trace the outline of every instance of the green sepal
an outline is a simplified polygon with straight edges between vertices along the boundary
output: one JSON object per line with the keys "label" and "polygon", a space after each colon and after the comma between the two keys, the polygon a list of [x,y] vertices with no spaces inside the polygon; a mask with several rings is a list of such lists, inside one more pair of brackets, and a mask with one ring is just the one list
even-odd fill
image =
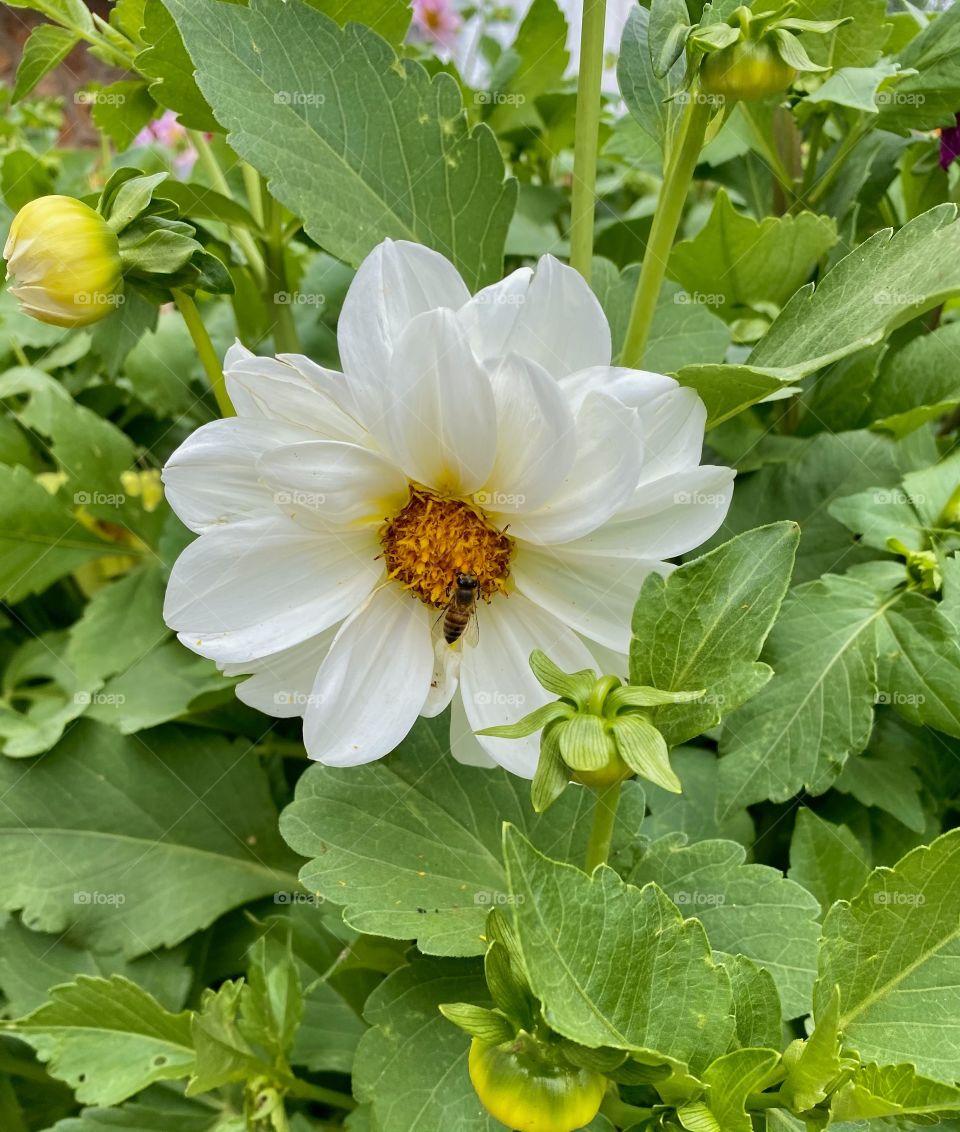
{"label": "green sepal", "polygon": [[563,1038],[559,1044],[564,1057],[571,1064],[578,1067],[608,1075],[623,1066],[629,1057],[629,1052],[606,1047],[593,1049],[585,1047],[571,1040]]}
{"label": "green sepal", "polygon": [[568,719],[575,712],[571,704],[560,701],[553,701],[541,706],[512,724],[498,725],[475,732],[479,735],[511,739],[524,737],[537,731],[560,719]]}
{"label": "green sepal", "polygon": [[130,170],[121,170],[110,179],[101,194],[98,208],[112,229],[119,234],[142,214],[151,204],[155,190],[169,175],[165,172],[147,175],[141,174],[139,170]]}
{"label": "green sepal", "polygon": [[689,44],[707,53],[723,49],[738,41],[742,34],[740,27],[733,27],[725,23],[718,23],[696,29],[689,37]]}
{"label": "green sepal", "polygon": [[583,670],[569,674],[563,671],[540,650],[534,650],[531,654],[529,660],[530,667],[539,683],[547,690],[574,703],[579,707],[583,707],[588,699],[598,674],[591,670]]}
{"label": "green sepal", "polygon": [[485,976],[491,996],[497,1008],[516,1025],[515,1029],[532,1030],[534,1023],[534,1003],[523,982],[514,975],[510,955],[505,945],[495,941],[488,949],[484,961]]}
{"label": "green sepal", "polygon": [[498,943],[504,947],[509,957],[512,976],[527,994],[531,993],[521,948],[513,926],[499,910],[494,907],[488,915],[486,923],[486,935],[491,944]]}
{"label": "green sepal", "polygon": [[516,1029],[508,1019],[498,1011],[466,1003],[440,1004],[439,1009],[444,1017],[470,1035],[492,1045],[498,1045],[511,1040],[516,1036]]}
{"label": "green sepal", "polygon": [[536,813],[543,813],[560,797],[570,780],[568,771],[561,754],[559,743],[559,732],[562,725],[558,723],[544,728],[541,736],[540,755],[531,787],[531,802]]}
{"label": "green sepal", "polygon": [[827,34],[835,29],[852,21],[853,17],[849,16],[844,18],[835,20],[812,20],[790,17],[777,21],[776,27],[799,32],[808,32],[816,34]]}
{"label": "green sepal", "polygon": [[604,721],[600,716],[584,713],[577,713],[558,729],[560,752],[566,765],[575,771],[591,771],[600,770],[608,764],[613,753],[610,738],[606,730]]}
{"label": "green sepal", "polygon": [[637,714],[627,714],[610,721],[610,729],[614,737],[619,754],[628,767],[636,774],[673,793],[681,793],[681,782],[670,766],[666,741],[661,734],[648,720]]}
{"label": "green sepal", "polygon": [[191,259],[194,253],[201,250],[201,246],[193,237],[191,227],[181,222],[154,216],[140,218],[126,227],[120,238],[121,261],[125,275],[158,276],[172,275],[181,270]]}
{"label": "green sepal", "polygon": [[626,685],[615,689],[608,695],[606,703],[612,714],[616,714],[623,707],[651,707],[669,704],[688,703],[701,699],[706,693],[705,689],[690,691],[672,692],[652,687],[635,685]]}
{"label": "green sepal", "polygon": [[814,63],[810,59],[800,41],[792,32],[776,27],[772,32],[773,41],[777,51],[783,61],[796,70],[802,72],[826,72],[829,68]]}

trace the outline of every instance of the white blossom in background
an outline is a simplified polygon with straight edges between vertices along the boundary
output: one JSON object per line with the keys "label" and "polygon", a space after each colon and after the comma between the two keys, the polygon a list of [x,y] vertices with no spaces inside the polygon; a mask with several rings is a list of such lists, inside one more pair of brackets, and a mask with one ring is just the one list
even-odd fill
{"label": "white blossom in background", "polygon": [[[515,3],[489,3],[469,6],[475,13],[464,21],[455,38],[447,43],[448,57],[452,57],[465,81],[471,87],[482,90],[490,83],[491,69],[481,50],[481,40],[487,36],[506,48],[515,42],[519,26],[531,6],[532,0],[519,0]],[[626,21],[637,0],[607,0],[605,20],[605,65],[601,88],[608,94],[616,95],[619,89],[616,78],[616,61]],[[557,0],[568,26],[566,46],[570,56],[566,77],[574,77],[579,72],[580,30],[583,11],[583,0]],[[452,5],[452,0],[442,0],[445,4]]]}
{"label": "white blossom in background", "polygon": [[[492,760],[527,778],[535,771],[539,740],[476,739],[468,732],[513,721],[550,698],[531,673],[527,657],[539,647],[565,671],[608,666],[611,651],[624,669],[632,607],[644,577],[713,535],[724,518],[732,492],[733,471],[700,464],[706,413],[698,396],[666,376],[611,366],[611,332],[596,297],[578,274],[549,256],[472,296],[446,258],[420,245],[385,241],[363,262],[346,296],[338,327],[342,375],[299,355],[259,358],[237,344],[225,358],[226,383],[238,415],[200,427],[171,457],[163,474],[168,498],[180,518],[199,535],[174,564],[164,614],[185,644],[233,675],[250,675],[236,690],[243,701],[276,716],[303,715],[305,747],[312,758],[339,766],[376,760],[397,746],[420,715],[436,715],[452,701],[455,753],[465,761]],[[478,643],[449,646],[436,631],[458,571],[476,574]]]}

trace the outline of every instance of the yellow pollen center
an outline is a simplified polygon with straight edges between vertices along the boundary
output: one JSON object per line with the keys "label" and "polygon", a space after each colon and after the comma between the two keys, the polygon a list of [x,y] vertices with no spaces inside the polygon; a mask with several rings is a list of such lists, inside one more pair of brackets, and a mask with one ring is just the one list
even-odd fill
{"label": "yellow pollen center", "polygon": [[443,498],[423,488],[411,485],[408,503],[381,528],[380,537],[389,576],[396,579],[427,605],[441,606],[447,603],[458,573],[472,573],[478,578],[480,595],[487,601],[497,592],[505,592],[513,541],[492,526],[478,508],[460,499]]}

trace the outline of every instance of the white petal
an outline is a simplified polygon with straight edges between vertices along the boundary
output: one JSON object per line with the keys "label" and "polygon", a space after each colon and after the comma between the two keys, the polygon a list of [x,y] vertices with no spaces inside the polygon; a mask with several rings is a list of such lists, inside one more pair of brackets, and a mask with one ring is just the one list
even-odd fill
{"label": "white petal", "polygon": [[433,646],[434,664],[429,688],[425,702],[421,709],[421,716],[434,717],[440,714],[450,703],[458,685],[462,654],[462,647],[450,647],[441,634],[434,633]]}
{"label": "white petal", "polygon": [[450,750],[454,759],[462,765],[489,769],[497,767],[498,763],[488,754],[473,731],[467,718],[461,694],[453,698],[451,705],[450,732]]}
{"label": "white petal", "polygon": [[528,267],[521,267],[505,278],[481,290],[459,309],[458,318],[465,330],[475,354],[482,360],[492,359],[508,354],[511,348],[509,344],[521,308],[526,301],[527,294],[534,271]]}
{"label": "white petal", "polygon": [[310,757],[332,766],[359,765],[385,756],[401,742],[415,722],[428,691],[433,663],[428,607],[405,594],[397,585],[387,584],[378,589],[367,604],[343,625],[320,668],[304,721],[304,741]]}
{"label": "white petal", "polygon": [[301,518],[305,512],[325,524],[345,525],[382,524],[385,517],[399,510],[409,498],[409,488],[407,478],[387,459],[363,447],[340,442],[310,441],[272,450],[264,455],[258,463],[259,472],[269,486],[277,506],[292,517]]}
{"label": "white petal", "polygon": [[610,557],[577,553],[564,546],[539,548],[521,543],[512,566],[512,574],[520,592],[586,637],[620,653],[626,652],[629,646],[632,614],[644,579],[652,572],[667,574],[672,568],[656,560]]}
{"label": "white petal", "polygon": [[236,695],[242,702],[271,716],[289,718],[302,716],[307,708],[318,670],[336,634],[338,626],[333,626],[320,634],[292,647],[259,659],[238,664],[223,666],[224,676],[252,675],[236,687]]}
{"label": "white petal", "polygon": [[574,411],[578,410],[587,394],[591,392],[602,392],[619,400],[627,406],[643,410],[664,394],[680,387],[675,379],[654,372],[604,365],[585,368],[561,379],[559,383]]}
{"label": "white petal", "polygon": [[693,549],[711,537],[721,526],[732,499],[734,471],[728,468],[705,465],[638,487],[629,503],[608,522],[586,536],[568,544],[565,549],[630,558],[670,558]]}
{"label": "white petal", "polygon": [[537,509],[549,499],[570,469],[576,454],[576,422],[555,380],[536,363],[511,355],[492,364],[490,375],[497,415],[497,439],[496,458],[487,483],[475,497],[481,507],[507,512]]}
{"label": "white petal", "polygon": [[637,410],[644,444],[645,462],[640,475],[643,483],[700,463],[707,410],[694,390],[682,387],[672,378],[651,372],[615,367],[593,367],[564,378],[559,384],[575,411],[589,392],[604,392]]}
{"label": "white petal", "polygon": [[320,382],[300,357],[296,356],[301,368],[277,358],[256,356],[237,344],[227,352],[224,368],[228,392],[239,416],[285,422],[308,429],[318,438],[363,443],[367,433],[353,416],[349,389],[342,374],[315,367],[324,377]]}
{"label": "white petal", "polygon": [[[584,643],[560,621],[518,592],[507,598],[499,598],[482,611],[480,641],[475,648],[465,650],[461,668],[461,690],[467,717],[474,731],[513,722],[553,698],[538,682],[529,667],[529,656],[534,649],[541,649],[564,671],[574,671],[595,666],[592,656]],[[539,755],[539,732],[522,739],[508,740],[479,736],[480,742],[489,755],[508,770],[527,778],[533,778]]]}
{"label": "white petal", "polygon": [[419,315],[402,334],[391,361],[389,394],[381,396],[378,435],[385,450],[411,478],[435,489],[461,495],[475,491],[486,482],[496,455],[496,411],[489,379],[470,349],[452,311],[438,310]]}
{"label": "white petal", "polygon": [[519,515],[495,514],[494,519],[502,526],[509,524],[511,536],[540,544],[562,543],[578,538],[602,524],[629,499],[638,480],[642,459],[642,448],[636,411],[603,394],[593,392],[586,397],[577,417],[577,452],[573,466],[547,504],[534,511],[523,511]]}
{"label": "white petal", "polygon": [[276,510],[271,489],[260,480],[256,465],[258,457],[271,450],[309,438],[311,433],[288,423],[232,417],[214,421],[200,427],[170,456],[162,475],[166,496],[173,509],[186,526],[196,532],[234,521],[272,515]]}
{"label": "white petal", "polygon": [[441,307],[458,308],[469,298],[469,292],[454,266],[440,254],[419,244],[388,239],[375,248],[361,264],[347,292],[338,322],[338,342],[342,364],[364,421],[376,419],[392,353],[410,321],[419,314]]}
{"label": "white petal", "polygon": [[578,272],[547,255],[542,257],[528,286],[523,289],[523,279],[508,278],[497,292],[490,288],[479,293],[459,314],[463,324],[469,328],[476,352],[483,360],[504,353],[514,353],[537,362],[557,379],[590,366],[608,366],[611,358],[611,337],[608,323],[597,298]]}
{"label": "white petal", "polygon": [[221,663],[236,663],[272,654],[308,639],[346,617],[364,601],[383,574],[383,564],[375,561],[381,547],[370,529],[337,533],[305,529],[282,515],[266,520],[252,520],[206,531],[180,555],[173,568],[165,597],[164,618],[188,648]]}

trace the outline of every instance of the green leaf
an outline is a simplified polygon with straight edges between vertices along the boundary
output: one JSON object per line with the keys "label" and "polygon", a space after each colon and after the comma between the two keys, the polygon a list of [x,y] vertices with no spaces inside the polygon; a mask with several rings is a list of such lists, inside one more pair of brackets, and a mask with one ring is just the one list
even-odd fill
{"label": "green leaf", "polygon": [[79,523],[74,514],[37,482],[26,468],[0,466],[0,597],[12,604],[31,594],[41,592],[54,582],[96,558],[106,554],[116,553],[116,545],[95,536]]}
{"label": "green leaf", "polygon": [[75,506],[80,506],[95,517],[122,524],[127,500],[119,477],[135,463],[135,451],[132,442],[121,430],[92,410],[77,403],[59,381],[38,369],[15,366],[0,376],[0,398],[19,398],[13,411],[17,420],[32,433],[49,438],[49,454],[65,477],[64,490]]}
{"label": "green leaf", "polygon": [[[497,135],[524,126],[543,126],[533,101],[548,91],[560,86],[569,62],[569,54],[566,48],[567,22],[555,0],[532,0],[511,46],[507,47],[497,62],[489,82],[490,89],[501,97],[487,120]],[[503,100],[505,95],[513,95],[511,100]]]}
{"label": "green leaf", "polygon": [[777,520],[792,519],[801,526],[801,537],[796,560],[794,583],[815,579],[828,572],[838,572],[857,563],[875,559],[877,554],[859,547],[848,530],[828,513],[830,501],[875,486],[899,487],[905,474],[918,458],[924,466],[937,457],[926,434],[920,433],[900,444],[867,429],[836,434],[820,433],[787,461],[777,461],[738,481],[724,527],[725,536]]}
{"label": "green leaf", "polygon": [[65,659],[72,669],[89,681],[101,680],[127,668],[168,635],[162,620],[164,584],[159,564],[147,562],[98,590],[84,607],[81,617],[71,628]]}
{"label": "green leaf", "polygon": [[188,128],[208,132],[221,130],[220,126],[196,83],[194,67],[176,23],[161,0],[145,0],[142,37],[147,46],[135,59],[137,70],[145,77],[151,80],[150,94],[159,105],[176,112],[181,123]]}
{"label": "green leaf", "polygon": [[917,593],[905,593],[887,615],[881,641],[879,683],[884,699],[892,703],[899,714],[914,725],[928,725],[955,737],[960,736],[960,646],[955,625],[941,611],[937,603]]}
{"label": "green leaf", "polygon": [[188,1013],[172,1014],[162,1008],[152,996],[121,975],[105,979],[79,975],[74,982],[53,989],[50,1002],[16,1023],[16,1033],[33,1047],[52,1075],[69,1083],[80,1102],[110,1105],[123,1101],[154,1082],[185,1077],[190,1071],[194,1057]]}
{"label": "green leaf", "polygon": [[839,1030],[840,994],[835,990],[826,1009],[818,1016],[816,1026],[808,1039],[793,1041],[784,1056],[787,1074],[781,1091],[787,1106],[797,1112],[805,1112],[820,1104],[834,1088],[845,1066],[841,1053],[841,1036]]}
{"label": "green leaf", "polygon": [[703,927],[697,920],[685,920],[667,896],[653,883],[640,890],[622,881],[612,869],[602,865],[590,878],[574,867],[545,858],[510,824],[505,827],[504,847],[514,920],[533,994],[541,1001],[546,1022],[561,1034],[590,1048],[647,1049],[683,1061],[696,1073],[729,1047],[734,1027],[730,981],[724,968],[714,963]]}
{"label": "green leaf", "polygon": [[896,76],[899,82],[900,68],[897,64],[882,60],[869,67],[845,67],[836,71],[815,91],[804,98],[804,106],[827,104],[843,106],[866,113],[878,113],[881,108],[891,97],[890,88],[896,86],[889,81]]}
{"label": "green leaf", "polygon": [[917,1074],[911,1065],[867,1065],[858,1069],[854,1077],[843,1085],[831,1099],[831,1117],[833,1121],[850,1120],[860,1121],[892,1116],[920,1116],[938,1114],[956,1114],[960,1109],[960,1089],[953,1085],[929,1079]]}
{"label": "green leaf", "polygon": [[723,957],[723,963],[730,977],[736,1023],[736,1040],[740,1047],[759,1047],[776,1048],[781,1044],[782,1016],[780,1000],[773,977],[766,968],[741,955]]}
{"label": "green leaf", "polygon": [[714,299],[710,309],[728,321],[768,310],[770,306],[781,307],[794,292],[807,281],[820,259],[837,241],[836,225],[832,218],[807,212],[781,217],[768,217],[759,222],[735,211],[725,190],[720,188],[707,223],[694,238],[677,244],[671,252],[668,269],[671,276],[682,284],[688,294]]}
{"label": "green leaf", "polygon": [[244,987],[242,980],[226,980],[215,990],[208,988],[203,992],[199,1009],[191,1014],[191,1041],[196,1051],[190,1080],[186,1091],[188,1096],[199,1095],[222,1087],[228,1084],[252,1079],[269,1071],[269,1067],[250,1046],[239,1025],[240,1000]]}
{"label": "green leaf", "polygon": [[679,747],[671,752],[671,763],[681,782],[683,792],[679,795],[667,792],[651,784],[645,786],[649,815],[644,819],[643,834],[653,840],[671,832],[686,833],[691,840],[714,837],[727,838],[748,846],[753,842],[753,821],[745,808],[733,811],[723,819],[718,817],[716,804],[719,761],[712,752],[696,747]]}
{"label": "green leaf", "polygon": [[51,1128],[51,1132],[160,1132],[174,1126],[182,1132],[242,1132],[242,1125],[223,1123],[220,1115],[206,1104],[187,1100],[155,1086],[144,1098],[116,1108],[84,1108],[78,1116],[61,1120]]}
{"label": "green leaf", "polygon": [[53,176],[47,165],[30,150],[25,148],[14,148],[5,153],[0,164],[0,185],[5,203],[13,211],[17,211],[30,201],[38,197],[52,193],[54,188]]}
{"label": "green leaf", "polygon": [[487,991],[478,965],[448,960],[420,961],[394,972],[369,996],[364,1015],[372,1027],[361,1041],[357,1053],[354,1081],[355,1096],[361,1104],[371,1103],[377,1130],[386,1132],[496,1132],[503,1127],[483,1110],[467,1074],[469,1038],[440,1014],[440,1005],[454,1000],[485,1001]]}
{"label": "green leaf", "polygon": [[342,0],[308,0],[310,6],[334,19],[342,26],[348,21],[359,23],[371,28],[384,38],[397,45],[402,43],[410,26],[412,11],[410,5],[403,0],[351,0],[350,5],[344,5]]}
{"label": "green leaf", "polygon": [[212,662],[189,651],[176,640],[165,640],[160,645],[147,651],[123,672],[113,677],[104,685],[88,715],[92,718],[116,728],[124,734],[131,734],[186,715],[194,704],[203,697],[206,704],[209,693],[222,693],[227,702],[232,700],[231,689],[237,681],[221,676]]}
{"label": "green leaf", "polygon": [[695,703],[670,705],[653,710],[650,718],[672,746],[706,731],[751,696],[769,679],[769,667],[756,661],[787,590],[799,534],[795,524],[778,523],[748,532],[681,566],[666,578],[652,575],[646,579],[634,610],[630,651],[630,683],[678,691],[705,687],[707,693]]}
{"label": "green leaf", "polygon": [[876,680],[877,624],[886,609],[881,597],[856,578],[827,575],[820,581],[799,586],[789,594],[763,654],[776,674],[761,692],[734,715],[723,735],[720,804],[723,809],[765,799],[783,801],[804,788],[815,794],[824,792],[835,779],[848,756],[864,749],[871,731]]}
{"label": "green leaf", "polygon": [[49,1132],[166,1132],[175,1127],[178,1132],[230,1132],[242,1132],[242,1127],[222,1123],[222,1112],[211,1110],[207,1104],[188,1100],[158,1085],[136,1100],[119,1108],[85,1108],[78,1116],[59,1121]]}
{"label": "green leaf", "polygon": [[674,374],[681,385],[695,390],[704,402],[708,413],[707,428],[712,428],[735,416],[752,405],[787,391],[791,378],[780,376],[779,372],[745,364],[691,364],[683,366]]}
{"label": "green leaf", "polygon": [[488,1044],[497,1045],[516,1038],[516,1028],[505,1016],[497,1011],[465,1003],[443,1004],[439,1008],[445,1018],[472,1036],[477,1037]]}
{"label": "green leaf", "polygon": [[[927,817],[919,795],[923,784],[915,768],[930,762],[931,744],[942,750],[943,739],[928,732],[919,732],[910,727],[891,711],[880,711],[866,752],[848,759],[834,786],[837,790],[850,795],[863,805],[885,810],[914,832],[923,833],[927,828]],[[841,896],[853,895],[845,892]]]}
{"label": "green leaf", "polygon": [[886,22],[886,7],[882,0],[810,0],[802,7],[804,17],[815,20],[850,20],[825,35],[809,34],[801,37],[803,44],[812,60],[831,70],[843,67],[869,67],[879,58],[890,34],[891,25]]}
{"label": "green leaf", "polygon": [[[669,280],[665,280],[660,292],[644,357],[646,365],[657,372],[673,373],[688,364],[721,362],[730,343],[730,334],[722,321],[713,313],[712,294],[691,295]],[[622,348],[639,273],[639,265],[629,265],[621,274],[610,260],[597,256],[593,262],[592,286],[604,309],[611,327],[614,361],[618,359]]]}
{"label": "green leaf", "polygon": [[776,984],[786,1019],[808,1014],[816,966],[819,903],[797,882],[787,879],[777,870],[764,865],[746,863],[746,850],[736,842],[713,840],[688,845],[676,834],[644,846],[625,879],[639,887],[654,882],[670,897],[684,915],[697,917],[702,923],[715,950],[746,956],[770,972]]}
{"label": "green leaf", "polygon": [[69,929],[73,942],[100,950],[118,950],[130,958],[160,946],[173,946],[239,904],[277,892],[296,890],[295,864],[275,833],[276,817],[257,758],[245,740],[234,744],[220,737],[168,727],[130,740],[103,726],[82,722],[27,774],[7,760],[0,761],[0,851],[8,866],[0,878],[0,901],[6,910],[23,909],[23,921],[30,929],[60,933]]}
{"label": "green leaf", "polygon": [[870,864],[865,851],[847,825],[836,825],[821,818],[804,806],[798,812],[790,847],[790,867],[788,875],[814,895],[825,912],[838,900],[852,898],[862,888],[870,871]]}
{"label": "green leaf", "polygon": [[[486,917],[491,908],[508,903],[509,895],[499,849],[502,823],[509,820],[530,835],[535,843],[562,858],[580,860],[585,849],[591,796],[585,790],[569,790],[543,816],[535,816],[529,803],[529,783],[504,771],[459,766],[449,753],[449,724],[446,716],[420,721],[398,752],[386,760],[349,770],[312,766],[298,781],[295,801],[282,814],[281,831],[290,846],[311,859],[302,869],[301,878],[306,888],[345,908],[344,920],[357,930],[400,939],[417,939],[420,950],[433,955],[477,955],[486,950]],[[631,790],[623,828],[629,838],[639,827],[642,811],[642,789]]]}
{"label": "green leaf", "polygon": [[885,1065],[909,1062],[921,1073],[946,1081],[960,1077],[960,888],[956,883],[960,844],[960,830],[954,830],[907,854],[894,868],[873,871],[863,890],[850,902],[834,905],[824,921],[818,980],[814,992],[816,1017],[824,1012],[835,987],[839,988],[842,1008],[840,1025],[846,1044],[858,1051],[863,1060]]}
{"label": "green leaf", "polygon": [[192,971],[184,965],[183,950],[159,952],[128,962],[117,952],[104,953],[78,948],[63,938],[29,930],[11,917],[0,929],[0,985],[6,998],[6,1010],[13,1016],[25,1015],[40,1007],[49,999],[51,988],[72,981],[78,974],[107,977],[117,974],[136,982],[168,1009],[176,1010],[182,1007],[192,980]]}
{"label": "green leaf", "polygon": [[794,381],[851,353],[880,341],[891,331],[937,305],[960,288],[960,231],[956,206],[945,203],[910,221],[894,235],[888,230],[877,232],[839,261],[817,286],[797,291],[747,360],[750,365],[776,370],[783,377]]}
{"label": "green leaf", "polygon": [[156,114],[157,106],[149,91],[147,83],[141,80],[122,80],[106,86],[96,86],[90,96],[91,114],[96,127],[110,138],[119,151],[128,149],[138,134]]}
{"label": "green leaf", "polygon": [[[514,182],[505,182],[503,163],[493,134],[484,126],[469,130],[459,90],[450,76],[440,72],[431,81],[418,63],[398,60],[391,46],[370,30],[352,23],[342,32],[335,23],[298,0],[279,6],[264,0],[252,0],[249,8],[206,0],[164,0],[179,27],[198,74],[201,88],[229,133],[230,146],[268,178],[273,194],[304,221],[306,232],[332,254],[355,266],[385,237],[419,241],[442,252],[453,261],[471,287],[499,278],[504,241],[516,194]],[[351,99],[351,114],[343,115],[343,101]]]}
{"label": "green leaf", "polygon": [[753,1125],[745,1107],[748,1096],[755,1092],[762,1092],[773,1079],[780,1060],[779,1054],[773,1049],[739,1049],[717,1059],[703,1072],[703,1080],[709,1087],[708,1109],[716,1119],[718,1128],[726,1132],[752,1132]]}
{"label": "green leaf", "polygon": [[674,137],[683,109],[682,99],[678,97],[682,89],[686,62],[681,55],[663,78],[657,76],[650,43],[650,13],[644,8],[634,8],[625,25],[620,50],[617,73],[621,93],[630,112],[643,129],[656,141],[662,150],[666,150]]}
{"label": "green leaf", "polygon": [[39,13],[56,22],[83,32],[93,33],[94,26],[91,14],[84,0],[7,0],[7,6],[15,8],[25,8]]}
{"label": "green leaf", "polygon": [[53,24],[41,24],[33,29],[23,49],[23,53],[17,69],[12,101],[16,102],[27,96],[43,77],[62,63],[79,40],[72,31]]}
{"label": "green leaf", "polygon": [[897,538],[909,548],[915,550],[923,549],[926,544],[926,528],[912,504],[910,496],[901,488],[874,487],[864,492],[834,500],[828,507],[830,515],[840,521],[865,544],[887,553],[889,538]]}
{"label": "green leaf", "polygon": [[878,124],[884,129],[906,132],[910,130],[928,130],[936,126],[953,126],[960,93],[960,70],[956,64],[960,47],[960,12],[952,5],[932,17],[921,32],[910,41],[893,59],[904,68],[913,69],[916,73],[905,78],[883,107]]}

